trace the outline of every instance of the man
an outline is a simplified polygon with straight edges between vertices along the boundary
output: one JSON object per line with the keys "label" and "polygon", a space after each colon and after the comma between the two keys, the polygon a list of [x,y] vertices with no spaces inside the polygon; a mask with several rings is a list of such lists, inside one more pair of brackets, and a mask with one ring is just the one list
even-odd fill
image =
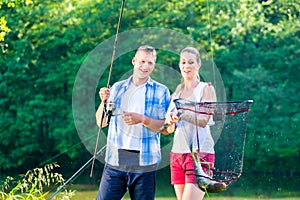
{"label": "man", "polygon": [[[140,200],[153,200],[155,196],[155,178],[156,170],[161,158],[160,147],[160,135],[158,132],[163,125],[165,116],[170,102],[170,95],[167,87],[151,79],[150,76],[155,67],[156,57],[156,52],[154,48],[150,46],[140,46],[131,62],[134,68],[132,76],[125,80],[117,82],[110,88],[101,88],[99,94],[102,101],[96,113],[97,124],[100,126],[103,112],[104,102],[112,103],[114,106],[114,113],[118,113],[112,115],[110,120],[107,141],[106,161],[97,197],[97,200],[121,200],[128,189],[131,199]],[[105,115],[102,124],[103,127],[108,125]]]}

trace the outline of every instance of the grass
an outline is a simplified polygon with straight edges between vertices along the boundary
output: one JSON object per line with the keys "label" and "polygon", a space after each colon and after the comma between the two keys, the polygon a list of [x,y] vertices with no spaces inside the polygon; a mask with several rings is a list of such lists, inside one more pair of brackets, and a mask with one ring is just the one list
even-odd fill
{"label": "grass", "polygon": [[[233,184],[225,191],[221,193],[217,194],[210,194],[209,197],[207,196],[203,199],[210,200],[254,200],[258,199],[267,200],[300,200],[300,189],[299,191],[300,178],[299,176],[291,178],[292,177],[279,177],[273,178],[268,175],[251,175],[249,176],[242,176],[237,182]],[[88,178],[86,179],[82,179],[77,182],[73,182],[74,185],[69,185],[67,189],[75,190],[75,194],[70,200],[95,200],[97,193],[100,180],[101,176],[100,174],[96,174],[93,179]],[[176,200],[174,189],[170,183],[170,172],[167,170],[160,170],[157,175],[156,196],[156,200]],[[128,194],[126,194],[123,200],[130,200]],[[83,174],[82,178],[83,177],[89,177],[89,174]]]}
{"label": "grass", "polygon": [[[211,194],[203,199],[210,200],[255,200],[259,199],[264,200],[300,200],[300,193],[296,191],[295,192],[285,191],[275,191],[271,193],[264,193],[253,190],[240,191],[236,192],[235,189],[230,189],[222,193],[216,194]],[[96,197],[98,189],[96,185],[73,185],[67,188],[76,191],[74,196],[70,200],[94,200]],[[164,186],[164,191],[158,186],[155,200],[176,200],[175,194],[173,188],[168,186],[168,187]],[[130,199],[127,193],[123,199],[124,200],[130,200]]]}
{"label": "grass", "polygon": [[[278,200],[300,200],[300,197],[293,197],[277,198],[259,197],[219,197],[207,197],[207,196],[203,199],[212,200],[254,200],[259,199]],[[72,197],[72,200],[94,200],[97,194],[97,191],[83,191],[79,192],[76,192],[74,197]],[[174,197],[157,197],[156,200],[176,200],[176,198]],[[126,196],[123,200],[130,200],[130,198]]]}

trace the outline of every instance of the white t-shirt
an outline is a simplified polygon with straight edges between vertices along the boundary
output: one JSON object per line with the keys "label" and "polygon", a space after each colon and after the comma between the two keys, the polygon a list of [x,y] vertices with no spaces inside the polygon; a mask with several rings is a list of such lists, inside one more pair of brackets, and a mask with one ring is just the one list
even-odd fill
{"label": "white t-shirt", "polygon": [[[196,126],[190,123],[183,120],[180,120],[176,129],[174,136],[173,144],[172,149],[171,151],[175,153],[190,153],[191,151],[191,146],[193,147],[193,151],[196,151],[198,148],[198,142],[199,141],[200,152],[210,153],[214,153],[214,141],[211,135],[210,129],[209,125],[206,125],[206,127],[202,128],[200,126]],[[201,81],[194,90],[193,94],[188,100],[196,102],[201,102],[205,86],[208,84]],[[179,98],[180,96],[180,92],[179,94],[175,94],[173,95],[173,99]],[[197,142],[197,131],[198,133],[198,137],[200,139]],[[170,103],[174,104],[174,102]],[[172,106],[170,106],[171,110]]]}
{"label": "white t-shirt", "polygon": [[[122,98],[121,106],[121,110],[124,112],[133,112],[141,114],[144,114],[145,99],[145,95],[146,89],[145,84],[138,86],[136,86],[131,82],[127,90]],[[134,150],[140,150],[141,145],[141,143],[142,124],[131,125],[127,125],[122,119],[118,122],[123,123],[122,127],[124,127],[121,134],[124,134],[121,141],[120,139],[119,142],[119,147],[117,147],[121,149]]]}

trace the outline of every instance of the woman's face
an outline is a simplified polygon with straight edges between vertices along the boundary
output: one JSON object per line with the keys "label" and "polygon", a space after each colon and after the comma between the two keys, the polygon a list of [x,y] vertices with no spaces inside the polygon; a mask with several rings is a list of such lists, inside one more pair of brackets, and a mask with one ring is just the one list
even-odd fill
{"label": "woman's face", "polygon": [[195,78],[197,78],[199,67],[200,69],[200,63],[198,63],[196,55],[192,53],[187,52],[183,52],[180,57],[179,68],[180,66],[181,73],[184,79],[188,80],[192,80]]}

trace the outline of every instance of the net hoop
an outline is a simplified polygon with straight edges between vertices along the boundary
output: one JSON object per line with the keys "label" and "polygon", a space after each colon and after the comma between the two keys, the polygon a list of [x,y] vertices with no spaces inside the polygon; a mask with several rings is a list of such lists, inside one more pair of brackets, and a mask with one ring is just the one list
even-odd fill
{"label": "net hoop", "polygon": [[[253,100],[241,100],[237,101],[219,102],[195,102],[180,98],[178,99],[173,100],[176,106],[177,110],[185,110],[193,112],[196,114],[220,115],[232,115],[246,112],[250,112],[250,106],[253,102]],[[239,108],[235,105],[239,105],[240,104],[248,104],[250,105],[246,107],[248,108]],[[205,111],[206,110],[211,110],[217,110],[213,112]],[[221,108],[227,108],[225,109],[218,109],[218,107]],[[186,107],[183,106],[188,106]],[[200,110],[202,109],[203,111]]]}

